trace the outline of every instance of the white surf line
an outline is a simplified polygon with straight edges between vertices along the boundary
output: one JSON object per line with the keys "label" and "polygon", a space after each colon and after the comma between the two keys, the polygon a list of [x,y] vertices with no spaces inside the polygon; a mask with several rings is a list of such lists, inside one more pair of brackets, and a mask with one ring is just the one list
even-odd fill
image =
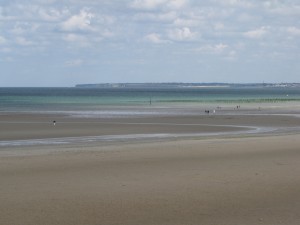
{"label": "white surf line", "polygon": [[19,140],[5,141],[0,141],[0,147],[26,146],[43,145],[57,145],[62,144],[83,143],[87,143],[99,141],[111,142],[114,141],[142,140],[161,139],[169,138],[190,137],[204,137],[225,135],[246,134],[263,133],[270,132],[276,130],[276,128],[254,127],[250,127],[254,129],[250,129],[241,131],[215,132],[197,133],[173,133],[175,134],[167,133],[143,134],[114,135],[91,136],[75,137],[52,138],[38,139]]}

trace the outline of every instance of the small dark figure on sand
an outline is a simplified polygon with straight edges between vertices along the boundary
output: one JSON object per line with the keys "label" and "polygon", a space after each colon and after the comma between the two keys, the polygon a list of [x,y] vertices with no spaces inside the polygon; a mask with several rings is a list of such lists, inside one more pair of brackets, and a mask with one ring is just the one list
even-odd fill
{"label": "small dark figure on sand", "polygon": [[56,121],[54,119],[53,123],[54,127],[56,125]]}

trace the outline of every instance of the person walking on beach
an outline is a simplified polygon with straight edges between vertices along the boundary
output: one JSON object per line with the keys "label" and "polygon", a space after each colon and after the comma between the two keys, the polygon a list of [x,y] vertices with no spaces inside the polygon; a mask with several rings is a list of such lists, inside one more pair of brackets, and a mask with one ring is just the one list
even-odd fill
{"label": "person walking on beach", "polygon": [[56,125],[56,121],[54,119],[53,123],[54,127]]}

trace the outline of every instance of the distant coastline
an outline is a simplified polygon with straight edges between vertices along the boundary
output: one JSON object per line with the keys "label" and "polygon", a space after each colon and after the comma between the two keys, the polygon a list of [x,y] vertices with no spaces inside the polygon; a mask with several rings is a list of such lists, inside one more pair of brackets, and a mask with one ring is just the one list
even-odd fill
{"label": "distant coastline", "polygon": [[293,88],[300,88],[300,83],[185,83],[175,82],[171,82],[169,83],[109,83],[87,84],[78,84],[74,87],[81,88],[264,88],[270,87]]}

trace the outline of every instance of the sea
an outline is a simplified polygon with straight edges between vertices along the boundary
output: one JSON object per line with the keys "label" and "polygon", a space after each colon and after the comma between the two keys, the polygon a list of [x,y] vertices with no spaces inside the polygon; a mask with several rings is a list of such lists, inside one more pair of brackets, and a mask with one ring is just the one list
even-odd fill
{"label": "sea", "polygon": [[[206,110],[212,110],[213,114],[217,110],[216,114],[226,114],[239,113],[249,106],[251,108],[259,106],[255,113],[269,113],[259,109],[268,104],[272,106],[277,105],[300,106],[300,88],[229,88],[221,87],[177,88],[78,88],[73,88],[0,88],[0,114],[19,113],[31,113],[62,114],[66,116],[78,118],[133,118],[177,115],[196,115],[205,114]],[[76,137],[48,138],[44,139],[0,141],[0,147],[38,145],[80,143],[90,143],[95,141],[108,142],[115,141],[151,139],[191,136],[205,136],[222,135],[225,133],[215,132],[216,133],[170,134],[142,134],[120,135],[107,135],[92,137]],[[248,129],[244,131],[233,132],[231,134],[242,133],[270,132],[270,128],[256,127],[244,127]],[[245,109],[244,113],[253,112]],[[237,107],[240,110],[232,110]],[[231,109],[226,112],[226,108]],[[12,154],[9,150],[8,154]],[[227,135],[232,132],[227,132]]]}
{"label": "sea", "polygon": [[263,88],[242,88],[222,87],[176,88],[80,88],[76,87],[66,88],[52,88],[0,88],[0,113],[17,112],[66,113],[74,116],[91,117],[117,117],[147,115],[181,113],[185,112],[176,112],[176,106],[180,106],[188,113],[189,106],[198,107],[209,105],[223,106],[230,105],[237,105],[277,103],[300,103],[300,88],[273,87]]}

